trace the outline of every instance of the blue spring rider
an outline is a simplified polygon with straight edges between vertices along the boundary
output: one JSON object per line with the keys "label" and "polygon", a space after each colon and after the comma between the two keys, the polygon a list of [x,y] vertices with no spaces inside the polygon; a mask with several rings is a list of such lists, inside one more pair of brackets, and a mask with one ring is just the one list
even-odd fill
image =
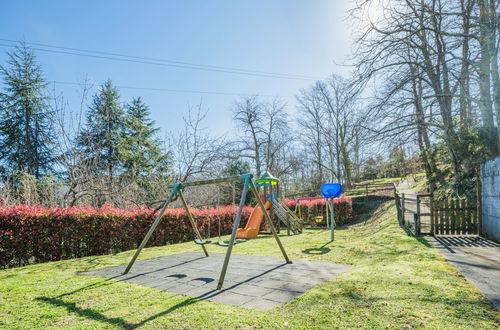
{"label": "blue spring rider", "polygon": [[334,239],[334,226],[335,228],[334,221],[334,198],[339,198],[342,194],[342,185],[337,183],[330,183],[326,184],[321,185],[321,191],[322,195],[327,201],[330,200],[331,206],[330,208],[331,212],[331,219],[330,223],[331,233],[331,241],[335,240]]}

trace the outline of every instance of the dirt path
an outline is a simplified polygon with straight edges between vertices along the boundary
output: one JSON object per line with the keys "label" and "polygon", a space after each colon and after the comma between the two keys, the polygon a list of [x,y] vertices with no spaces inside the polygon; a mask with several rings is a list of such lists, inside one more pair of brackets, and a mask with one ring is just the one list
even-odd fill
{"label": "dirt path", "polygon": [[[399,183],[397,187],[398,194],[405,194],[405,208],[411,210],[415,212],[417,211],[417,202],[411,199],[416,199],[415,192],[411,189],[411,185],[415,183],[415,180],[412,178],[406,178]],[[431,221],[430,216],[421,216],[420,221],[421,226],[420,227],[421,233],[426,234],[430,233],[431,229]],[[421,198],[420,207],[420,213],[430,213],[430,198]],[[413,220],[413,215],[410,211],[405,214],[405,220],[411,224]]]}

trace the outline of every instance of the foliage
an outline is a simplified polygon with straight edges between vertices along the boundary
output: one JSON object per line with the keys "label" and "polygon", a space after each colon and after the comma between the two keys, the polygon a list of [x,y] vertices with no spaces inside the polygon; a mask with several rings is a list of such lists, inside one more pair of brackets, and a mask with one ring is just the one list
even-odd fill
{"label": "foliage", "polygon": [[133,99],[130,103],[126,105],[126,111],[124,114],[124,130],[120,138],[118,145],[119,158],[123,163],[125,174],[134,177],[139,177],[143,179],[147,179],[149,175],[156,171],[168,168],[168,157],[162,154],[160,143],[156,137],[159,128],[155,128],[155,122],[150,117],[149,107],[138,97]]}
{"label": "foliage", "polygon": [[8,52],[8,67],[0,66],[0,75],[3,79],[4,91],[0,93],[0,175],[14,176],[23,172],[33,175],[38,179],[50,171],[54,156],[51,150],[51,144],[54,139],[51,130],[51,117],[47,105],[47,97],[45,93],[46,83],[41,67],[37,62],[33,51],[21,42],[13,52]]}
{"label": "foliage", "polygon": [[[348,197],[343,194],[340,198],[334,199],[334,213],[335,221],[336,225],[343,225],[349,223],[352,218],[352,198]],[[309,219],[318,216],[322,216],[326,219],[326,199],[317,199],[315,200],[306,200],[300,201],[302,215],[304,219]],[[295,209],[297,205],[297,200],[285,199],[284,202],[289,209]]]}
{"label": "foliage", "polygon": [[[0,267],[16,266],[48,261],[66,259],[91,255],[99,255],[118,252],[136,248],[140,244],[156,215],[152,209],[134,207],[127,209],[119,209],[106,206],[99,208],[86,207],[54,208],[45,208],[27,205],[19,205],[12,207],[0,207]],[[188,241],[194,239],[194,234],[184,209],[167,209],[163,219],[149,241],[147,246],[155,246]],[[203,236],[208,237],[218,235],[218,220],[221,224],[221,234],[229,234],[232,228],[233,218],[236,211],[236,205],[230,205],[217,208],[190,209]],[[251,211],[251,207],[245,207],[243,213],[242,222],[243,226]]]}
{"label": "foliage", "polygon": [[118,146],[124,130],[124,116],[122,107],[119,103],[119,93],[117,88],[113,86],[111,80],[107,80],[100,88],[98,92],[94,97],[86,115],[86,127],[79,137],[79,146],[84,154],[89,158],[93,159],[93,166],[96,174],[107,174],[110,183],[122,165],[119,156],[119,150]]}

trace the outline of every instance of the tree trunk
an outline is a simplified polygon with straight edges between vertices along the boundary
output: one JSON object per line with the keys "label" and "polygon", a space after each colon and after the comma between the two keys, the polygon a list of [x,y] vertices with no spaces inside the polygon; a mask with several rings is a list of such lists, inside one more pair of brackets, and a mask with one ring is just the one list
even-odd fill
{"label": "tree trunk", "polygon": [[480,51],[479,74],[479,85],[480,97],[479,104],[482,122],[482,126],[486,144],[492,156],[497,154],[498,135],[496,134],[494,117],[493,112],[493,104],[491,96],[491,69],[492,63],[491,53],[492,45],[490,45],[490,33],[489,12],[488,7],[484,0],[478,0],[480,12],[479,23],[479,37]]}

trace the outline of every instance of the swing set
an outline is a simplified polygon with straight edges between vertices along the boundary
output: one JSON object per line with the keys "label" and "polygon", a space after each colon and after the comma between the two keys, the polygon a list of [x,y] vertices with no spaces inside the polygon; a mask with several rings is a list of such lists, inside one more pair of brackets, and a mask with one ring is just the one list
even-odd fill
{"label": "swing set", "polygon": [[219,240],[218,245],[226,247],[227,249],[217,287],[217,291],[221,289],[223,285],[233,247],[236,242],[237,235],[242,213],[249,189],[258,201],[258,205],[254,209],[250,217],[249,222],[252,220],[253,215],[258,216],[263,216],[270,230],[276,241],[287,264],[292,264],[278,236],[275,228],[267,211],[268,205],[265,206],[258,193],[257,188],[252,178],[252,174],[243,174],[243,175],[221,178],[188,182],[181,182],[168,186],[172,189],[168,197],[164,202],[156,218],[126,268],[123,274],[127,274],[132,267],[140,253],[145,246],[160,222],[169,204],[178,198],[180,198],[196,237],[193,243],[200,245],[206,257],[209,256],[205,245],[210,244],[211,240],[203,240],[190,211],[183,193],[184,188],[195,186],[224,183],[229,182],[243,181],[244,183],[238,209],[233,224],[232,232],[228,243],[220,241],[220,219],[219,222]]}
{"label": "swing set", "polygon": [[[334,215],[334,198],[339,198],[342,194],[342,185],[337,183],[328,183],[326,184],[322,184],[321,189],[322,197],[308,197],[300,198],[297,200],[295,212],[298,214],[299,218],[302,218],[302,210],[301,205],[299,201],[324,199],[326,202],[324,205],[326,213],[326,228],[330,228],[331,234],[331,241],[335,240],[334,239],[335,220]],[[320,216],[313,216],[314,219],[317,223],[321,223],[324,219],[322,215]],[[312,220],[311,218],[303,220],[303,224],[309,224]]]}

